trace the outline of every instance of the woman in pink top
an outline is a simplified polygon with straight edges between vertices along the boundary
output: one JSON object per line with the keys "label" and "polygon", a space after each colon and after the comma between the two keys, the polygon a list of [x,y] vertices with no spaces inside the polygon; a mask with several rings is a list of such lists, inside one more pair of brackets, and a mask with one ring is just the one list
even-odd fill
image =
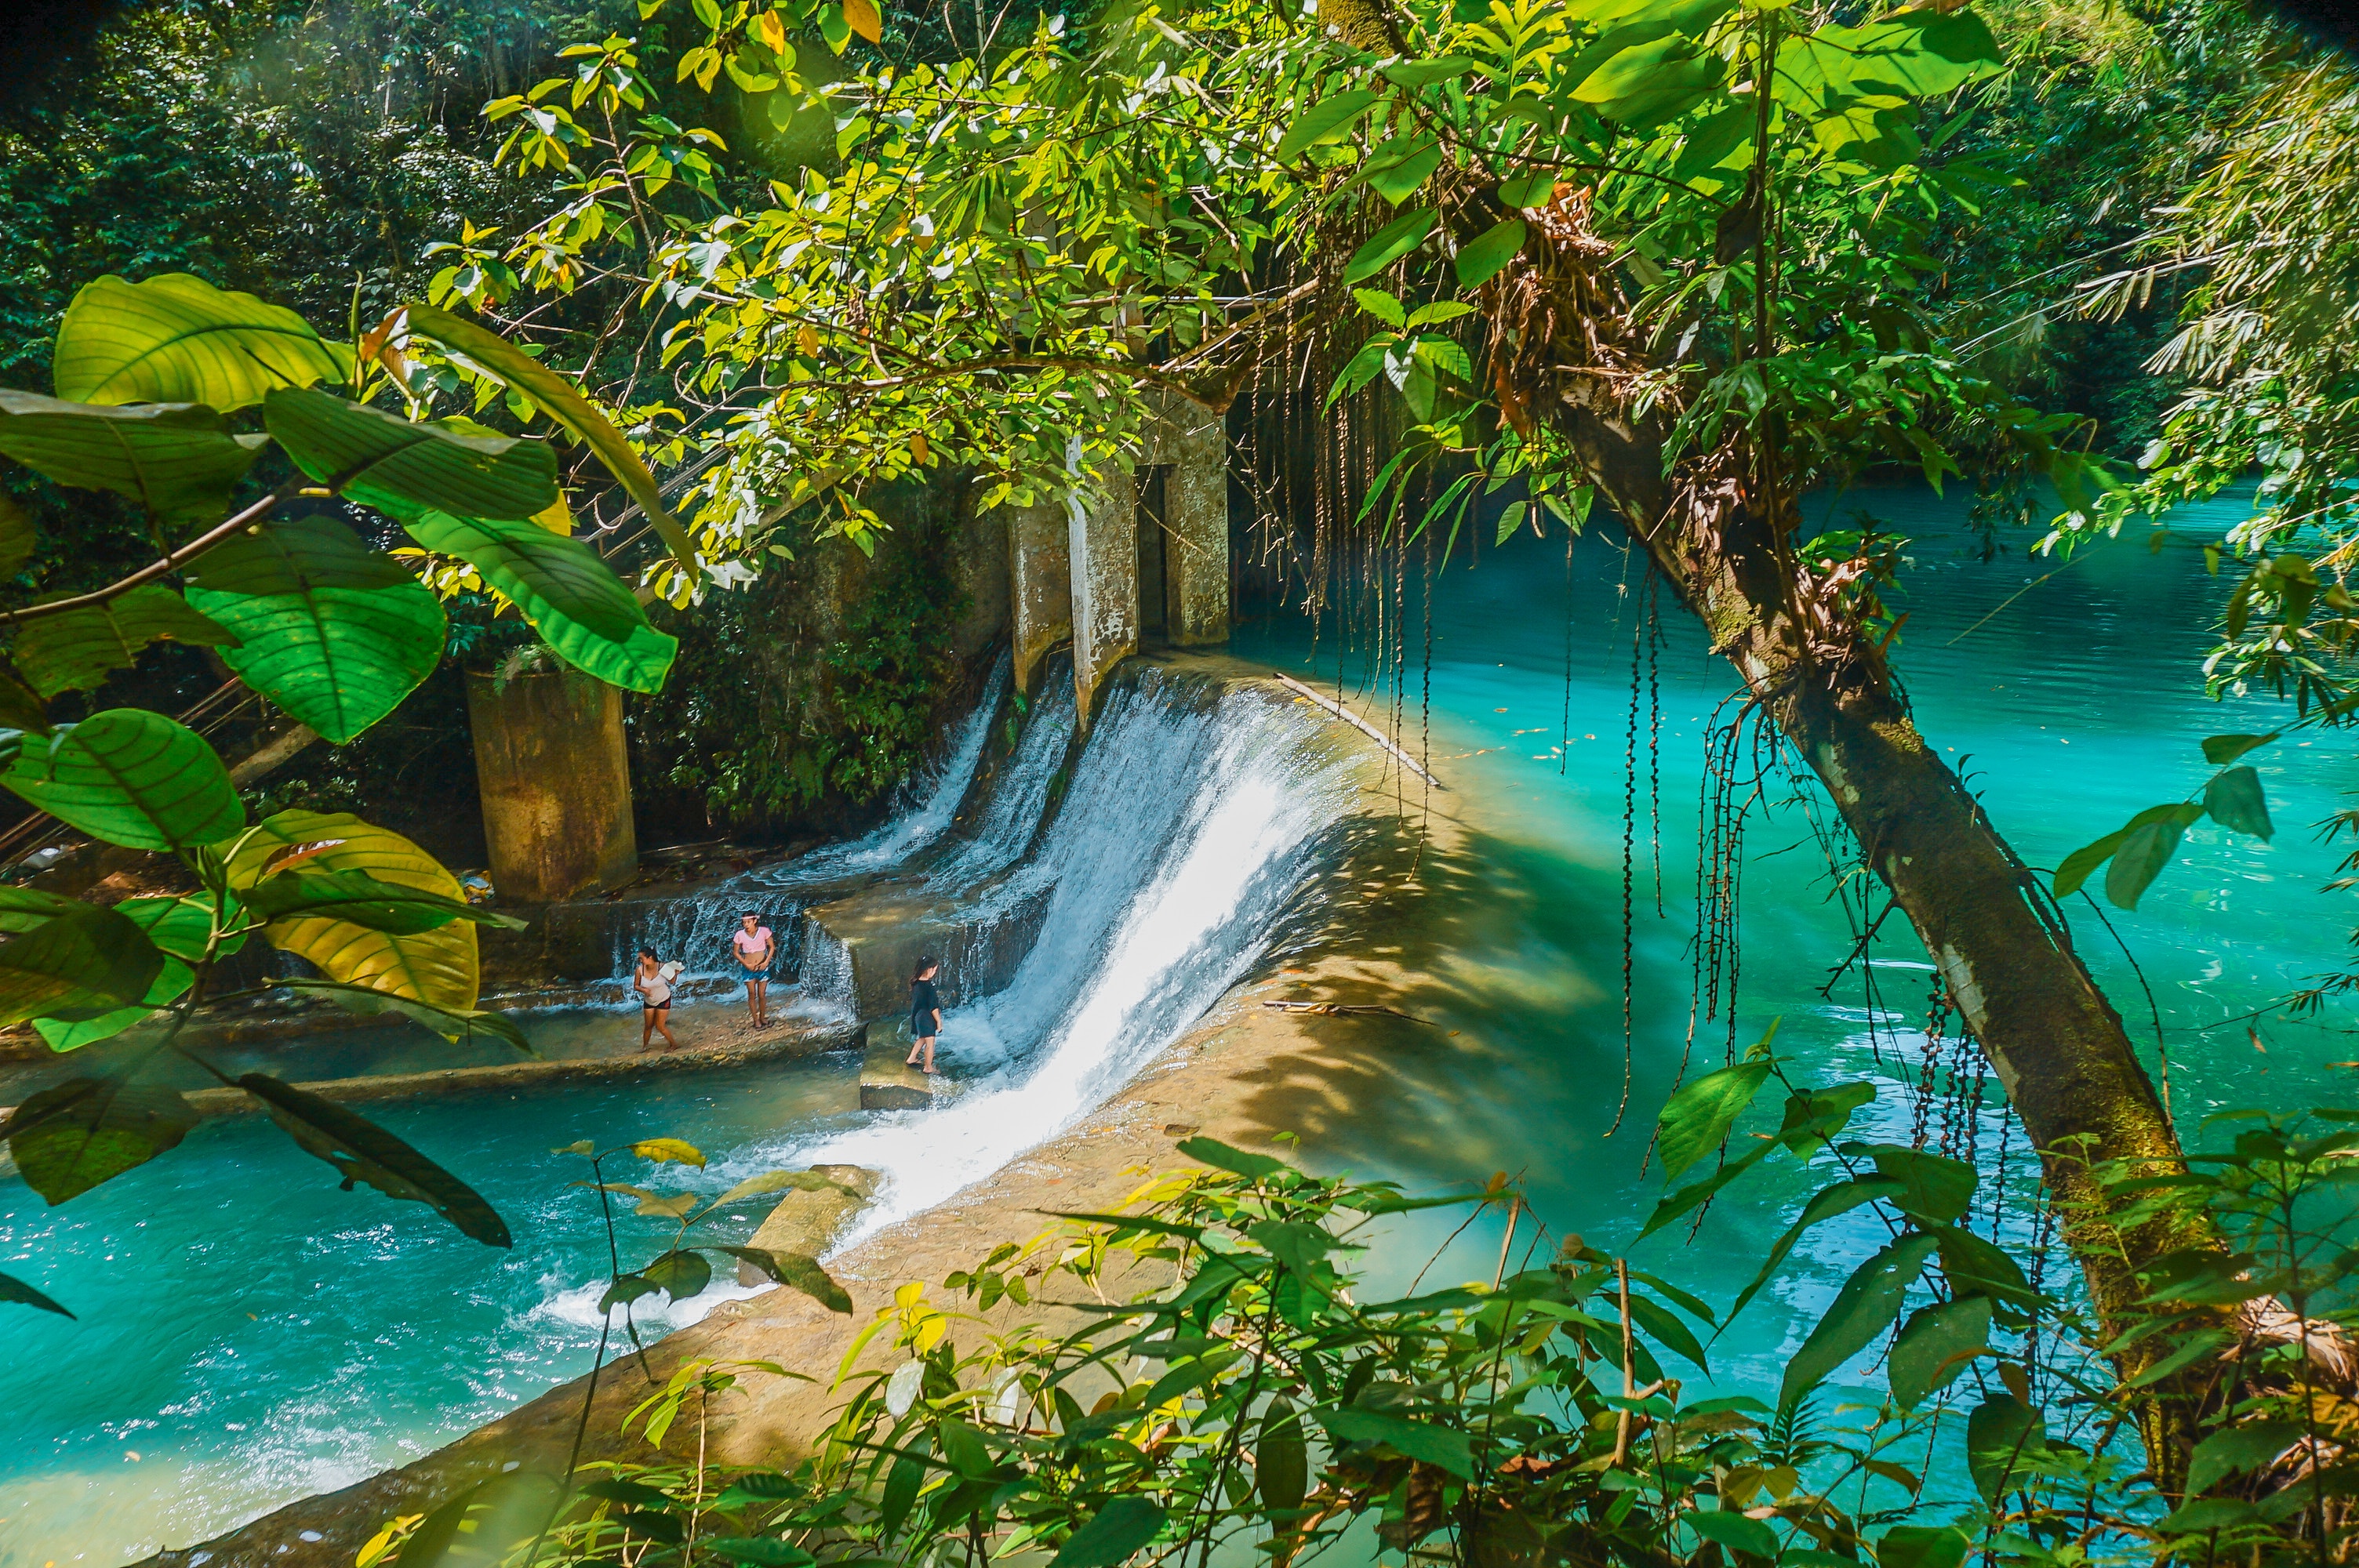
{"label": "woman in pink top", "polygon": [[735,957],[746,972],[749,1015],[756,1028],[766,1028],[770,1024],[766,1013],[766,991],[769,968],[777,951],[773,931],[760,923],[758,914],[749,911],[741,916],[741,929],[732,935],[732,945]]}

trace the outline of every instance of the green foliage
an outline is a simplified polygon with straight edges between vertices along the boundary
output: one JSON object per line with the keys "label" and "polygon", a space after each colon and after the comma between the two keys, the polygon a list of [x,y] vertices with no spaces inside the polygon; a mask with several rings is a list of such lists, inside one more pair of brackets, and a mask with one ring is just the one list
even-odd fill
{"label": "green foliage", "polygon": [[[1703,1303],[1633,1290],[1648,1278],[1577,1238],[1513,1270],[1514,1229],[1496,1279],[1387,1300],[1357,1276],[1356,1258],[1394,1244],[1386,1217],[1425,1204],[1387,1184],[1314,1178],[1266,1155],[1195,1138],[1185,1151],[1212,1167],[1154,1178],[1115,1214],[1080,1214],[930,1288],[903,1284],[848,1347],[816,1451],[788,1469],[700,1468],[660,1451],[683,1422],[697,1427],[676,1446],[701,1453],[716,1398],[751,1379],[800,1375],[766,1364],[686,1360],[632,1412],[654,1454],[528,1481],[538,1508],[503,1529],[500,1553],[518,1568],[603,1562],[687,1563],[692,1541],[725,1561],[801,1564],[1038,1554],[1054,1564],[1179,1562],[1250,1543],[1279,1564],[1307,1560],[1369,1531],[1385,1552],[1468,1564],[1882,1563],[1887,1568],[1958,1568],[1978,1541],[2022,1568],[2211,1561],[2216,1548],[2277,1568],[2315,1561],[2316,1545],[2272,1530],[2332,1501],[2325,1465],[2285,1464],[2312,1443],[2338,1454],[2354,1422],[2337,1361],[2304,1350],[2348,1329],[2349,1216],[2340,1202],[2356,1113],[2321,1112],[2310,1122],[2223,1118],[2235,1140],[2183,1179],[2096,1172],[2139,1220],[2191,1209],[2224,1226],[2232,1248],[2171,1258],[2140,1276],[2133,1333],[2162,1361],[2223,1351],[2222,1303],[2266,1303],[2248,1326],[2200,1433],[2187,1498],[2161,1498],[2125,1433],[2152,1395],[2085,1381],[2094,1330],[2068,1304],[2026,1292],[2038,1317],[1999,1334],[1976,1275],[1952,1267],[1949,1220],[1973,1172],[1920,1150],[1840,1141],[1806,1157],[1860,1182],[1869,1161],[1920,1178],[1878,1216],[1902,1235],[1855,1272],[1788,1363],[1779,1409],[1738,1393],[1691,1399],[1656,1360],[1714,1325]],[[681,1227],[650,1263],[615,1280],[609,1310],[699,1277]],[[447,1547],[431,1517],[392,1521],[359,1558],[437,1568]],[[1914,1303],[1889,1359],[1892,1390],[1828,1384]],[[1451,1202],[1520,1217],[1520,1195],[1499,1184]],[[1864,1103],[1843,1086],[1796,1088],[1810,1103]],[[2324,1517],[2330,1552],[2351,1528],[2339,1510]],[[467,1492],[443,1507],[465,1514],[497,1499]]]}
{"label": "green foliage", "polygon": [[2201,743],[2206,761],[2222,767],[2200,787],[2201,799],[2146,807],[2118,830],[2072,852],[2057,867],[2051,889],[2060,898],[2079,890],[2098,867],[2111,861],[2104,885],[2108,900],[2122,908],[2135,909],[2137,900],[2175,854],[2185,828],[2208,815],[2225,828],[2267,840],[2274,831],[2259,774],[2253,766],[2234,763],[2235,759],[2278,738],[2275,733],[2267,736],[2228,735],[2211,737]]}
{"label": "green foliage", "polygon": [[[198,891],[107,909],[12,890],[0,903],[0,1024],[31,1021],[54,1051],[71,1051],[131,1030],[145,1032],[113,1076],[81,1078],[29,1098],[0,1128],[27,1179],[51,1203],[67,1201],[170,1150],[194,1122],[183,1098],[140,1077],[167,1051],[230,1079],[179,1042],[182,1026],[213,990],[215,965],[255,934],[320,972],[296,985],[363,1012],[401,1012],[455,1039],[484,1033],[523,1046],[516,1026],[479,1011],[476,925],[521,923],[470,906],[451,873],[405,838],[353,816],[280,811],[252,826],[227,769],[203,737],[160,712],[121,706],[53,724],[42,699],[98,686],[158,638],[216,645],[253,689],[342,741],[390,713],[440,663],[446,622],[434,593],[395,557],[366,549],[338,522],[270,515],[299,492],[385,511],[456,566],[427,557],[429,571],[481,571],[500,584],[562,655],[654,691],[669,663],[671,640],[649,630],[634,597],[591,549],[535,518],[562,511],[549,445],[424,414],[413,396],[397,412],[367,402],[402,379],[364,374],[359,351],[323,339],[293,312],[183,276],[135,284],[104,277],[76,297],[54,355],[61,388],[90,403],[5,395],[5,449],[60,482],[115,488],[146,502],[153,562],[89,593],[3,606],[4,788],[102,842],[176,856]],[[262,1074],[235,1079],[306,1152],[393,1198],[427,1204],[473,1239],[506,1248],[507,1227],[475,1192],[407,1143],[353,1112]],[[232,504],[232,486],[264,452],[298,471],[226,519],[189,517],[191,502]],[[596,410],[576,396],[577,431],[611,464],[629,449]],[[263,427],[239,431],[227,416],[252,408]],[[8,1300],[53,1307],[27,1286]]]}

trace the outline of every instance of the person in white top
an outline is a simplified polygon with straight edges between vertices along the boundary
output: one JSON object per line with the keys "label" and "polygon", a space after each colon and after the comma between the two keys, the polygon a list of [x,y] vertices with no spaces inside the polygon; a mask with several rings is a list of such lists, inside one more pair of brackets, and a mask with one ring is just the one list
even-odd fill
{"label": "person in white top", "polygon": [[679,1044],[668,1027],[668,1016],[672,999],[672,983],[682,968],[679,963],[660,964],[653,948],[640,948],[631,985],[641,996],[643,1006],[642,1050],[647,1049],[654,1033],[661,1033],[669,1049],[676,1049]]}
{"label": "person in white top", "polygon": [[771,928],[760,923],[759,915],[748,911],[741,916],[741,929],[732,934],[731,944],[736,959],[745,970],[749,1015],[756,1028],[767,1028],[770,1022],[766,1011],[766,991],[770,967],[777,955],[777,943]]}

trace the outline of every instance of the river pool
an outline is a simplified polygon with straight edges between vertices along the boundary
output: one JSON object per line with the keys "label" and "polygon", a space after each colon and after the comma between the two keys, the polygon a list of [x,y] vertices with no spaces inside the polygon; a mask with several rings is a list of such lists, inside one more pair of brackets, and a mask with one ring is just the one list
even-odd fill
{"label": "river pool", "polygon": [[[850,1064],[825,1060],[636,1084],[372,1109],[485,1192],[518,1232],[513,1252],[481,1249],[413,1206],[338,1191],[321,1167],[254,1119],[212,1127],[165,1162],[52,1211],[13,1178],[0,1180],[0,1266],[38,1281],[83,1314],[77,1323],[13,1309],[0,1353],[0,1568],[114,1563],[422,1452],[586,1367],[605,1241],[556,1145],[669,1132],[714,1153],[713,1185],[762,1163],[954,1149],[949,1170],[978,1175],[1107,1090],[1137,1063],[1065,1050],[1076,1029],[1168,1040],[1256,956],[1323,811],[1299,735],[1232,746],[1234,717],[1161,709],[1138,715],[1139,744],[1075,775],[1060,839],[1038,852],[1095,941],[1060,944],[947,1043],[977,1067],[1030,1060],[1001,1097],[933,1132],[859,1113]],[[1407,727],[1449,784],[1465,839],[1420,867],[1421,905],[1371,929],[1427,971],[1402,1004],[1440,1027],[1339,1020],[1338,1114],[1302,1130],[1311,1162],[1431,1186],[1516,1173],[1551,1232],[1625,1244],[1661,1188],[1641,1167],[1648,1126],[1686,1056],[1700,1072],[1727,1051],[1725,1022],[1690,1023],[1699,781],[1705,728],[1734,680],[1668,600],[1659,653],[1662,916],[1641,793],[1628,1116],[1609,1136],[1624,1088],[1622,867],[1631,610],[1622,556],[1603,537],[1581,544],[1569,579],[1561,543],[1522,537],[1440,578],[1433,602],[1430,716],[1423,713],[1422,617],[1410,584]],[[1898,663],[1930,741],[1957,761],[2025,858],[2041,866],[2203,779],[2202,735],[2271,727],[2280,708],[2204,698],[2196,669],[2219,589],[2194,549],[2114,542],[2007,603],[2055,562],[1979,556],[1958,502],[1899,490],[1851,495],[1915,539]],[[2342,803],[2345,744],[2330,736],[2256,752],[2280,832],[2269,846],[2199,825],[2136,913],[2108,912],[2153,993],[2183,1125],[2224,1106],[2303,1104],[2339,1093],[2350,1045],[2330,1028],[2263,1022],[2257,1048],[2241,1019],[2344,957],[2349,916],[2310,827]],[[1774,789],[1749,823],[1741,907],[1737,1044],[1768,1029],[1804,1071],[1877,1080],[1871,1126],[1908,1137],[1930,970],[1897,920],[1826,996],[1819,990],[1852,940],[1799,806]],[[1796,1335],[1882,1235],[1861,1217],[1832,1225],[1714,1348],[1714,1373],[1729,1388],[1769,1389]],[[1698,1235],[1650,1243],[1691,1290],[1726,1302],[1810,1178],[1785,1167],[1713,1206]],[[2017,1184],[2030,1166],[1992,1090],[1979,1113],[1935,1107],[1934,1134]],[[2152,1059],[2155,1028],[2125,950],[2076,903],[2078,940]],[[1295,616],[1244,627],[1236,653],[1327,683],[1336,673]],[[1452,1242],[1434,1278],[1489,1277],[1502,1239],[1495,1223]],[[2176,519],[2190,534],[2234,520],[2226,504]],[[1046,789],[1049,766],[1009,773]],[[1166,808],[1138,832],[1140,801]],[[1364,660],[1343,660],[1347,696]]]}

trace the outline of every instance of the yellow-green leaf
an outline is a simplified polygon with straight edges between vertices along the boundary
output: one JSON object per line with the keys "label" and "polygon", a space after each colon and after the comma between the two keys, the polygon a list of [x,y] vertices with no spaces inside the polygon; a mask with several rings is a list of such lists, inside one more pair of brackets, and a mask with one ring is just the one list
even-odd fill
{"label": "yellow-green leaf", "polygon": [[341,381],[349,374],[353,353],[348,345],[328,343],[294,312],[243,293],[221,290],[189,274],[165,274],[134,284],[114,274],[103,276],[80,290],[66,312],[56,340],[53,374],[56,392],[63,399],[97,404],[190,403],[226,412],[258,403],[273,387],[309,385],[320,380]]}
{"label": "yellow-green leaf", "polygon": [[655,479],[622,432],[571,383],[495,333],[438,308],[415,304],[407,308],[410,330],[440,341],[526,395],[594,452],[640,506],[682,568],[694,577],[701,569],[692,541],[665,506]]}
{"label": "yellow-green leaf", "polygon": [[[475,925],[463,920],[415,935],[394,935],[332,919],[312,917],[274,921],[262,933],[274,946],[305,958],[332,980],[411,999],[461,1013],[473,1010],[480,989]],[[464,896],[454,876],[408,839],[348,814],[284,811],[266,819],[247,835],[229,864],[232,887],[251,887],[260,881],[271,854],[291,847],[340,840],[310,857],[306,864],[326,871],[359,871],[382,881],[426,891],[457,902]]]}

